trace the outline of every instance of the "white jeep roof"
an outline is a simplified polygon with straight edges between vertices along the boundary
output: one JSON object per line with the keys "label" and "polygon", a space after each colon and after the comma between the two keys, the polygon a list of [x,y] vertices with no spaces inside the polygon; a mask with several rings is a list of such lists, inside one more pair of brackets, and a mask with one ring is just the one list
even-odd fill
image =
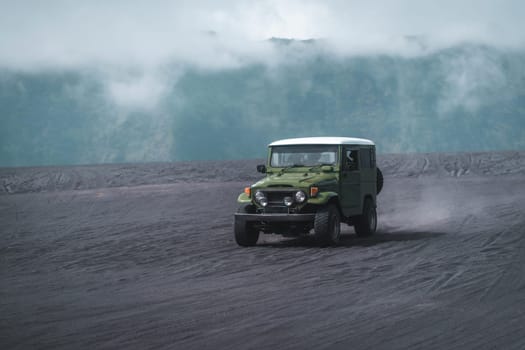
{"label": "white jeep roof", "polygon": [[272,142],[269,146],[295,145],[338,145],[342,144],[361,145],[374,145],[373,141],[366,139],[359,138],[339,137],[308,137],[304,138],[297,138],[285,139]]}

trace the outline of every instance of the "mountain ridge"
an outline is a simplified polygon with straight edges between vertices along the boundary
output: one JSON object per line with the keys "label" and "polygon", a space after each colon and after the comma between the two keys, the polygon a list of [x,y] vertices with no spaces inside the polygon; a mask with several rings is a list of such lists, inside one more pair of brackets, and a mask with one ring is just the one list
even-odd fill
{"label": "mountain ridge", "polygon": [[[331,56],[316,47],[318,40],[309,40],[297,50],[288,40],[282,44],[285,56],[290,54],[290,61],[273,65],[249,64],[227,69],[210,70],[187,68],[181,73],[175,65],[167,69],[161,96],[155,108],[128,108],[114,102],[104,75],[85,70],[42,72],[16,72],[4,70],[0,72],[0,166],[19,166],[225,159],[264,157],[266,145],[273,140],[290,137],[331,135],[365,137],[377,141],[379,153],[488,151],[525,149],[525,52],[499,49],[484,45],[467,44],[411,57],[385,55]],[[135,94],[155,90],[156,86],[148,87],[149,80],[139,77],[136,86],[124,79],[117,87],[129,101],[140,100]]]}

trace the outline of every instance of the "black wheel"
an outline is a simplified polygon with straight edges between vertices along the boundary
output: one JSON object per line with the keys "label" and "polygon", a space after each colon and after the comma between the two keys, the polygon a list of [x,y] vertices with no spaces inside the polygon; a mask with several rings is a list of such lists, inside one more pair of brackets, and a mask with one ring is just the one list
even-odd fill
{"label": "black wheel", "polygon": [[371,199],[367,198],[364,203],[363,210],[363,214],[357,217],[355,223],[354,228],[357,235],[361,237],[368,236],[372,235],[376,231],[377,225],[377,214],[376,209]]}
{"label": "black wheel", "polygon": [[314,224],[314,233],[316,238],[320,243],[325,244],[334,244],[338,243],[340,236],[340,215],[338,210],[335,205],[330,204],[318,210],[315,217]]}
{"label": "black wheel", "polygon": [[[234,225],[234,231],[235,239],[236,243],[240,246],[253,246],[256,244],[259,237],[259,231],[254,227],[253,223],[242,221],[236,219]],[[242,206],[238,209],[238,213],[251,213],[250,206]]]}
{"label": "black wheel", "polygon": [[380,193],[383,187],[384,182],[384,178],[382,173],[380,169],[378,168],[377,167],[377,171],[376,188],[377,190],[376,195]]}

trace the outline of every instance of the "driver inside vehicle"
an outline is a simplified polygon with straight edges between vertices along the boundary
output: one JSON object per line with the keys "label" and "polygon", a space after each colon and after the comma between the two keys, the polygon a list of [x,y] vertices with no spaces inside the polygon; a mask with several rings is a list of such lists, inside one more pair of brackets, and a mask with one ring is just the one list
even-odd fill
{"label": "driver inside vehicle", "polygon": [[349,170],[356,170],[357,168],[357,151],[353,150],[355,151],[347,151],[346,154],[346,168]]}

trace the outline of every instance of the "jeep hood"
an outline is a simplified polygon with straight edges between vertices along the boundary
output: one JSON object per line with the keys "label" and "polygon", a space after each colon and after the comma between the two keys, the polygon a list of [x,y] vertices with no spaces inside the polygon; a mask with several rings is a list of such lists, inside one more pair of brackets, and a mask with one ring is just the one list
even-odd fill
{"label": "jeep hood", "polygon": [[293,172],[287,172],[285,173],[280,173],[270,174],[253,185],[253,187],[261,188],[272,187],[286,187],[305,188],[315,184],[320,185],[337,181],[337,177],[336,173]]}

